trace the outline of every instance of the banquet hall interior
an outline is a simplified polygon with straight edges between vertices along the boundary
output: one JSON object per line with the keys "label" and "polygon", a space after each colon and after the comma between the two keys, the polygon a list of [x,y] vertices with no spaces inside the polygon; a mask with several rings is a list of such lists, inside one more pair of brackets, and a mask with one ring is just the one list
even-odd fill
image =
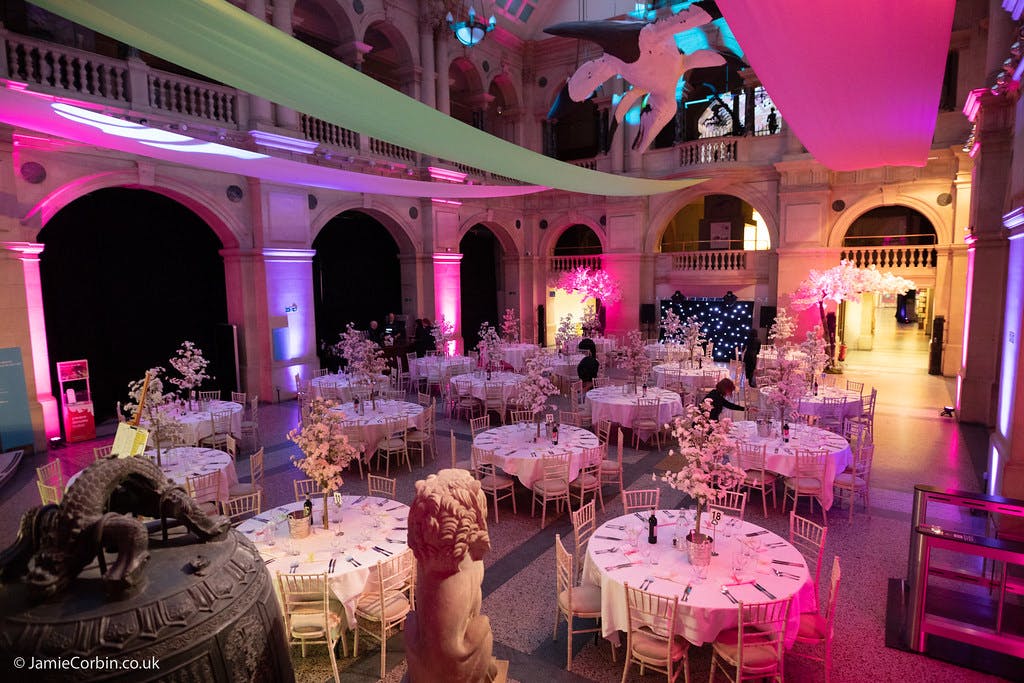
{"label": "banquet hall interior", "polygon": [[[1017,163],[1024,0],[866,0],[842,5],[801,0],[543,0],[39,0],[0,0],[0,650],[6,671],[18,657],[161,657],[163,675],[206,680],[490,680],[423,673],[448,661],[462,676],[476,654],[499,661],[497,680],[618,681],[749,678],[798,681],[1024,681],[1024,373],[1024,162]],[[440,550],[422,516],[450,514],[425,503],[432,486],[469,487],[464,510],[488,541]],[[670,616],[640,613],[652,599]],[[118,680],[158,680],[142,670]]]}

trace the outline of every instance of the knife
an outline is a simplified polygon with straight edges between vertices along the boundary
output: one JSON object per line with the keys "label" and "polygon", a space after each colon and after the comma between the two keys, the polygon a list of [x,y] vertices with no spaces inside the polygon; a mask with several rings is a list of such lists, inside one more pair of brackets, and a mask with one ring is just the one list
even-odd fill
{"label": "knife", "polygon": [[738,604],[738,602],[734,596],[732,596],[728,589],[723,587],[722,594],[726,596],[733,604]]}
{"label": "knife", "polygon": [[391,508],[388,508],[384,511],[393,511],[399,509],[403,507],[404,506],[400,504]]}
{"label": "knife", "polygon": [[606,571],[630,567],[632,566],[632,562],[629,562],[621,564],[615,565],[605,567]]}
{"label": "knife", "polygon": [[594,538],[609,540],[613,540],[620,541],[625,539],[618,537],[616,537],[599,535],[595,535]]}
{"label": "knife", "polygon": [[361,496],[355,500],[353,504],[357,504],[365,500],[366,496]]}
{"label": "knife", "polygon": [[778,598],[773,594],[761,585],[756,582],[752,585],[758,590],[765,594],[769,599],[774,600]]}
{"label": "knife", "polygon": [[792,562],[773,559],[771,562],[774,564],[784,565],[788,566],[799,567],[804,566],[800,563]]}
{"label": "knife", "polygon": [[768,533],[768,531],[766,530],[762,530],[758,531],[749,533],[746,534],[747,537],[752,537],[757,536]]}
{"label": "knife", "polygon": [[385,556],[389,557],[393,554],[392,553],[377,546],[373,546],[373,550]]}

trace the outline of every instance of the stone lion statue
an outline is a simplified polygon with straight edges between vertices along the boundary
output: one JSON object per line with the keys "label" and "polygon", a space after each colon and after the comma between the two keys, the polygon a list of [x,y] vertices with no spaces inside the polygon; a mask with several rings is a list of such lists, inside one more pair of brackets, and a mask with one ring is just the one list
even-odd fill
{"label": "stone lion statue", "polygon": [[488,617],[480,614],[482,596],[481,587],[484,571],[482,559],[491,548],[486,522],[487,502],[479,483],[464,469],[446,469],[416,482],[416,495],[409,514],[409,544],[417,559],[416,610],[408,616],[406,627],[406,645],[408,665],[408,680],[412,683],[444,682],[449,683],[475,683],[493,680],[496,674],[496,665],[492,653],[492,635]]}

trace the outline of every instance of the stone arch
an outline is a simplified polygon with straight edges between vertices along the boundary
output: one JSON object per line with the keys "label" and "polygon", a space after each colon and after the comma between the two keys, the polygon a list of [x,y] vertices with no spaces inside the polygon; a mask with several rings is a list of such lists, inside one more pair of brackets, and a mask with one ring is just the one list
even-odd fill
{"label": "stone arch", "polygon": [[682,208],[704,196],[715,194],[727,194],[737,197],[751,205],[765,221],[770,236],[772,249],[777,249],[780,243],[780,231],[778,215],[773,201],[755,188],[745,185],[734,185],[727,181],[717,181],[711,180],[680,191],[669,196],[664,204],[652,213],[648,231],[644,238],[643,253],[656,253],[670,221]]}
{"label": "stone arch", "polygon": [[514,257],[520,255],[520,249],[512,232],[501,223],[495,220],[491,212],[486,211],[475,214],[460,224],[456,242],[460,243],[470,229],[479,224],[488,228],[495,236],[501,246],[506,257]]}
{"label": "stone arch", "polygon": [[296,0],[292,13],[293,25],[299,22],[299,29],[316,35],[327,43],[332,43],[336,46],[343,48],[355,40],[356,32],[352,21],[341,3],[319,0]]}
{"label": "stone arch", "polygon": [[451,116],[468,124],[479,126],[480,122],[476,121],[477,112],[482,111],[484,102],[487,96],[484,90],[484,86],[479,69],[468,57],[460,56],[453,59],[443,73],[447,77],[449,85],[449,107]]}
{"label": "stone arch", "polygon": [[887,201],[883,197],[874,195],[862,198],[844,210],[837,218],[829,231],[826,243],[828,247],[841,248],[847,232],[855,221],[870,210],[886,206],[903,206],[917,211],[926,217],[930,222],[935,230],[939,244],[953,244],[953,236],[952,212],[946,212],[950,218],[946,218],[930,204],[913,195],[899,194]]}
{"label": "stone arch", "polygon": [[357,211],[365,214],[373,218],[383,225],[399,247],[401,256],[418,254],[421,249],[419,242],[415,239],[413,230],[401,216],[389,206],[378,206],[366,207],[360,201],[345,200],[325,205],[311,220],[310,244],[331,219],[347,211]]}
{"label": "stone arch", "polygon": [[573,213],[562,216],[551,222],[557,227],[553,229],[549,227],[541,241],[540,254],[546,256],[551,256],[558,240],[564,232],[574,225],[584,225],[590,228],[598,238],[601,244],[602,253],[608,253],[608,237],[603,226],[597,221],[583,215]]}
{"label": "stone arch", "polygon": [[75,200],[97,190],[116,187],[148,190],[169,197],[195,213],[213,230],[225,249],[235,249],[240,247],[240,236],[249,232],[239,219],[219,206],[217,201],[200,187],[170,177],[156,176],[151,184],[140,182],[137,170],[96,174],[83,177],[62,186],[50,193],[33,208],[25,218],[32,218],[38,213],[40,230],[56,213]]}
{"label": "stone arch", "polygon": [[492,87],[496,87],[500,92],[506,106],[512,108],[518,108],[520,105],[520,98],[514,82],[505,72],[499,72],[492,78],[488,88],[488,93]]}
{"label": "stone arch", "polygon": [[[362,35],[362,41],[371,45],[375,42],[379,42],[374,36],[374,32],[378,33],[387,41],[394,53],[392,68],[399,79],[396,89],[411,95],[411,88],[414,77],[415,60],[409,44],[401,31],[382,13],[375,13],[365,20]],[[363,59],[371,58],[372,52]]]}

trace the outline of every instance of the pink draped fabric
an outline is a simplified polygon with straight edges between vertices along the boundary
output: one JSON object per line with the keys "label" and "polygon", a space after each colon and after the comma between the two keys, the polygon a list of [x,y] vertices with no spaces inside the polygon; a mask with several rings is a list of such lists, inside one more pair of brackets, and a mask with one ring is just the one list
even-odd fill
{"label": "pink draped fabric", "polygon": [[744,51],[747,60],[774,101],[784,121],[816,159],[832,170],[845,171],[888,165],[925,166],[934,130],[954,10],[955,0],[858,0],[854,2],[816,0],[718,0],[717,4]]}

